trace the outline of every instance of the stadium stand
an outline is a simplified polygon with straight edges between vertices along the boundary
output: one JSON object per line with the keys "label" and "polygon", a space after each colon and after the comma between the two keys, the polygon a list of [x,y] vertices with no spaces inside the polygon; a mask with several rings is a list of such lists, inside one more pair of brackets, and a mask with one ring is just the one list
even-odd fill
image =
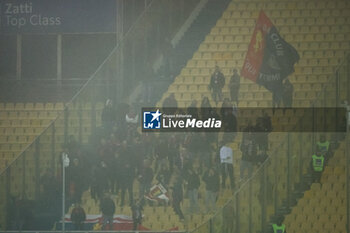
{"label": "stadium stand", "polygon": [[[241,68],[259,10],[263,9],[273,22],[282,36],[298,50],[301,58],[295,67],[295,71],[289,78],[294,86],[294,107],[309,107],[326,85],[332,84],[334,72],[350,48],[349,42],[350,36],[350,3],[344,0],[328,1],[232,1],[193,56],[179,74],[158,103],[158,107],[166,97],[174,93],[180,107],[188,107],[194,98],[199,104],[204,96],[208,97],[212,106],[221,106],[221,102],[215,104],[207,87],[215,65],[219,66],[224,74],[228,84],[231,68]],[[321,178],[321,185],[313,184],[286,218],[285,223],[289,232],[300,232],[304,231],[321,232],[325,229],[330,233],[336,229],[340,232],[344,232],[345,222],[345,185],[345,163],[344,142],[329,162]],[[59,112],[63,113],[64,103],[0,103],[0,171],[4,168],[5,160],[9,163],[47,127],[57,116]],[[186,221],[182,223],[170,206],[145,206],[143,225],[153,230],[164,230],[177,227],[181,230],[194,230],[209,219],[212,215],[205,213],[186,215]],[[68,134],[77,136],[82,143],[87,143],[92,130],[91,104],[87,103],[82,106],[71,105],[69,109]],[[249,80],[241,78],[240,99],[239,107],[271,107],[272,94]],[[268,177],[283,176],[287,165],[287,158],[274,155],[270,157],[272,163],[278,170],[268,170]],[[269,153],[279,148],[282,152],[288,149],[286,143],[281,145],[287,135],[280,133],[271,133],[269,141]],[[242,156],[239,148],[242,137],[240,133],[230,145],[234,152],[234,167],[235,177],[239,178],[239,170]],[[89,189],[82,195],[82,207],[90,214],[100,213],[98,202],[92,200]],[[302,146],[305,151],[313,150],[311,143],[303,144],[296,134],[291,139],[293,146],[290,153],[297,154]],[[64,124],[62,118],[55,120],[55,141],[63,144]],[[247,189],[241,189],[241,215],[246,217],[249,213]],[[35,170],[34,145],[27,149],[25,161],[29,170]],[[261,222],[261,212],[258,193],[253,198],[254,222]],[[220,193],[217,206],[222,208],[232,197],[232,191],[226,190]],[[40,140],[41,154],[49,153],[50,149],[43,144],[49,145],[52,139],[49,132]],[[26,179],[27,197],[32,198],[35,192],[33,183],[34,171]],[[281,182],[274,187],[280,195],[277,205],[282,205],[282,201],[286,196],[286,184]],[[204,210],[204,185],[200,185],[199,194],[200,207]],[[101,115],[103,104],[99,103],[96,108],[97,125],[101,124]],[[285,124],[287,126],[296,124],[296,115],[286,112],[289,117]],[[130,208],[118,206],[115,212],[131,216]],[[40,157],[40,162],[47,165],[41,167],[41,175],[50,164],[51,159]],[[20,186],[21,181],[17,180],[11,188],[12,193],[21,193]],[[267,207],[268,219],[275,214],[274,203],[270,203]],[[247,225],[241,216],[242,225],[241,232],[249,232]],[[262,231],[256,223],[250,230],[254,232]],[[292,185],[300,182],[298,175],[291,179]],[[257,180],[253,180],[256,194],[260,188]],[[226,84],[223,90],[224,97],[228,97],[229,92]],[[185,198],[183,209],[189,208],[189,200]],[[134,186],[135,196],[138,196],[138,186],[135,181]],[[273,121],[279,121],[278,115],[284,113],[275,113]],[[292,169],[295,174],[300,170],[296,164]],[[332,90],[329,94],[330,102],[335,98]],[[302,139],[311,141],[313,136],[307,135]],[[307,174],[307,166],[302,166],[303,174]],[[313,223],[305,225],[305,219]],[[114,197],[115,202],[119,202],[119,197]]]}

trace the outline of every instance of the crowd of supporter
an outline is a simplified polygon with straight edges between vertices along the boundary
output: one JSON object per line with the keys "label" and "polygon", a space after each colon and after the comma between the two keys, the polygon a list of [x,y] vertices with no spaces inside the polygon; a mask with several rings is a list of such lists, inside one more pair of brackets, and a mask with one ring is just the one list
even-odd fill
{"label": "crowd of supporter", "polygon": [[[251,177],[255,166],[262,164],[268,157],[268,151],[269,147],[268,136],[272,129],[272,123],[269,115],[264,110],[262,116],[257,118],[254,125],[250,120],[244,130],[239,149],[242,154],[238,181],[234,178],[235,156],[230,144],[236,140],[236,133],[225,133],[221,136],[217,133],[174,133],[170,134],[140,133],[138,129],[139,116],[135,107],[124,104],[114,106],[111,100],[107,100],[101,116],[102,124],[91,137],[88,145],[80,145],[73,135],[69,136],[67,142],[63,147],[63,152],[69,155],[70,164],[66,169],[66,211],[73,205],[72,220],[76,226],[76,230],[82,230],[85,213],[80,205],[83,193],[89,191],[93,199],[100,204],[103,220],[101,229],[110,229],[115,206],[127,206],[132,209],[135,230],[142,219],[142,210],[144,205],[171,205],[181,221],[185,218],[181,205],[185,197],[189,199],[189,206],[185,213],[212,212],[216,210],[216,202],[220,191],[227,189],[234,191],[236,187]],[[235,130],[237,126],[235,116],[237,109],[232,102],[238,102],[239,77],[235,69],[229,85],[232,87],[230,99],[224,97],[221,112],[217,113],[212,107],[208,97],[204,97],[199,105],[194,99],[187,110],[192,116],[202,115],[207,118],[219,114],[223,117],[231,117],[229,122]],[[41,177],[40,202],[44,211],[52,210],[56,219],[60,216],[60,207],[62,188],[61,165],[56,174],[48,169]],[[317,145],[317,152],[311,159],[311,171],[315,181],[319,182],[320,173],[329,157],[329,142],[322,136]],[[168,191],[170,202],[153,203],[145,198],[152,185],[159,183]],[[198,189],[205,184],[205,209],[200,209]],[[173,94],[164,100],[163,107],[177,107],[177,102]],[[213,75],[211,85],[216,83],[215,79],[220,82],[221,73],[218,68]],[[14,221],[14,229],[32,229],[23,223]],[[216,100],[222,100],[221,89],[212,87]],[[29,212],[34,207],[26,205],[21,214]],[[28,213],[25,223],[29,224],[32,213]],[[117,204],[109,197],[113,195],[117,196]],[[23,219],[17,212],[12,215],[19,219]],[[12,206],[19,205],[14,198]],[[287,100],[287,105],[291,105],[291,100]],[[133,190],[136,184],[137,190]]]}
{"label": "crowd of supporter", "polygon": [[[117,110],[108,99],[102,113],[102,125],[91,138],[89,145],[80,145],[73,135],[69,136],[67,142],[63,147],[63,152],[69,155],[70,163],[66,170],[66,179],[65,183],[66,195],[66,211],[75,204],[74,222],[77,230],[82,228],[81,222],[84,218],[80,205],[83,193],[89,191],[93,199],[100,204],[102,213],[104,208],[102,204],[107,195],[118,195],[116,206],[126,206],[135,208],[135,204],[146,205],[155,205],[152,201],[147,201],[144,197],[149,191],[152,185],[159,183],[167,190],[170,198],[170,203],[159,203],[171,205],[180,219],[184,221],[184,211],[180,208],[184,198],[189,198],[189,208],[185,213],[197,213],[215,210],[215,204],[220,190],[228,188],[233,190],[236,184],[233,175],[233,154],[232,149],[227,153],[229,157],[222,166],[222,151],[225,146],[229,149],[229,144],[234,140],[235,134],[230,134],[230,137],[223,137],[223,141],[219,141],[218,133],[187,133],[169,134],[139,133],[135,121],[138,116],[132,108],[124,105]],[[41,177],[41,190],[39,199],[42,206],[40,210],[44,213],[54,212],[55,219],[59,219],[62,188],[62,169],[60,164],[56,173],[48,169]],[[206,209],[201,209],[198,200],[198,193],[199,187],[205,185],[205,191]],[[210,107],[208,99],[204,98],[201,105],[207,106],[203,113],[194,113],[209,116],[215,113]],[[244,136],[244,141],[254,141],[253,145],[259,145],[258,137]],[[230,187],[225,185],[226,176],[230,177]],[[107,226],[111,222],[110,218],[102,223]],[[253,151],[242,146],[241,151]],[[120,109],[124,109],[123,113],[124,117],[121,116]],[[226,107],[230,105],[230,101],[226,101]],[[137,190],[133,190],[135,181]],[[61,154],[57,160],[61,162]]]}

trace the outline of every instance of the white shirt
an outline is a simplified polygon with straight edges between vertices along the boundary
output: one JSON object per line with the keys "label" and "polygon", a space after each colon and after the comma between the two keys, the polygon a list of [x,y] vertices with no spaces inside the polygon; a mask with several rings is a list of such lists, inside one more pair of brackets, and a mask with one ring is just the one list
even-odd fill
{"label": "white shirt", "polygon": [[226,163],[233,164],[233,152],[231,148],[226,146],[222,146],[220,150],[220,159],[221,163]]}

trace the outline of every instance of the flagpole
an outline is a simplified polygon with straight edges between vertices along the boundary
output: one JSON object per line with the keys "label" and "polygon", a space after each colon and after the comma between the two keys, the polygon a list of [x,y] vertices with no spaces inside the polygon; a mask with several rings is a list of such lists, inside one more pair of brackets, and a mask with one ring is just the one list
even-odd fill
{"label": "flagpole", "polygon": [[69,166],[69,161],[68,154],[67,154],[63,152],[62,155],[62,233],[66,232],[65,231],[65,168]]}

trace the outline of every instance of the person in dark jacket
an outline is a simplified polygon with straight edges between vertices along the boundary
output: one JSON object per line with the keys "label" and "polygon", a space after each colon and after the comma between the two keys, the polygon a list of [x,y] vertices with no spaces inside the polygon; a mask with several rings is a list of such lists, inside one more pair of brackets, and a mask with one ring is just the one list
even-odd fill
{"label": "person in dark jacket", "polygon": [[131,207],[133,223],[133,231],[138,230],[139,225],[142,223],[142,214],[143,208],[141,203],[143,202],[141,198],[140,200],[136,201]]}
{"label": "person in dark jacket", "polygon": [[293,98],[293,94],[294,88],[293,84],[288,80],[290,79],[285,79],[283,86],[283,94],[282,99],[284,107],[290,108],[291,106],[292,108]]}
{"label": "person in dark jacket", "polygon": [[171,189],[172,193],[171,198],[172,196],[172,204],[174,211],[179,217],[181,221],[184,221],[184,217],[183,213],[181,209],[181,203],[183,200],[183,182],[181,176],[177,175],[175,175],[174,179],[174,183]]}
{"label": "person in dark jacket", "polygon": [[108,171],[106,163],[103,161],[102,161],[98,164],[99,165],[94,167],[93,172],[91,190],[91,195],[95,200],[100,199],[103,197],[103,194],[106,190],[107,192],[108,184]]}
{"label": "person in dark jacket", "polygon": [[167,189],[168,188],[171,176],[171,172],[168,167],[169,166],[164,166],[162,167],[161,167],[159,172],[158,173],[156,177],[156,180],[161,184],[162,184],[163,187]]}
{"label": "person in dark jacket", "polygon": [[267,151],[268,149],[268,135],[272,130],[271,118],[269,117],[267,113],[263,110],[263,116],[257,118],[256,126],[255,127],[257,132],[255,135],[256,140],[259,150],[263,151]]}
{"label": "person in dark jacket", "polygon": [[162,107],[165,108],[171,108],[173,109],[168,109],[166,110],[167,114],[171,114],[170,115],[175,113],[176,111],[177,106],[178,108],[178,103],[175,97],[174,93],[171,93],[168,97],[164,99]]}
{"label": "person in dark jacket", "polygon": [[74,208],[73,209],[71,213],[71,221],[72,221],[74,225],[74,229],[79,231],[84,230],[84,222],[86,219],[86,215],[84,210],[80,205],[79,203],[76,203]]}
{"label": "person in dark jacket", "polygon": [[217,102],[222,100],[222,88],[224,87],[225,83],[225,78],[218,66],[215,66],[215,70],[211,77],[209,88],[212,92],[212,96],[213,100],[217,103]]}
{"label": "person in dark jacket", "polygon": [[217,197],[220,187],[220,178],[218,172],[212,167],[211,167],[204,173],[203,178],[202,178],[206,185],[206,194],[205,199],[207,211],[213,211],[216,209],[216,205],[215,205]]}
{"label": "person in dark jacket", "polygon": [[81,200],[81,197],[83,192],[84,172],[83,168],[80,163],[80,159],[76,158],[74,160],[73,158],[73,163],[68,167],[67,172],[67,178],[69,186],[69,196],[72,202],[74,203],[79,202],[80,204]]}
{"label": "person in dark jacket", "polygon": [[189,208],[189,212],[192,213],[198,213],[200,209],[199,210],[198,199],[198,189],[200,185],[200,179],[198,175],[193,169],[194,168],[190,168],[187,172],[186,180],[187,182],[187,188],[189,199],[190,204]]}
{"label": "person in dark jacket", "polygon": [[241,144],[240,149],[242,153],[242,158],[240,168],[240,176],[241,182],[244,178],[244,176],[245,170],[249,169],[248,170],[248,178],[252,175],[253,169],[253,164],[255,157],[256,159],[257,151],[257,145],[254,137],[252,132],[245,132],[243,135],[242,143]]}
{"label": "person in dark jacket", "polygon": [[152,170],[150,161],[146,160],[144,160],[143,165],[139,171],[138,177],[139,185],[139,198],[141,201],[146,193],[147,195],[151,187],[151,185],[153,178],[154,175],[153,170]]}
{"label": "person in dark jacket", "polygon": [[129,205],[131,206],[133,203],[133,184],[135,176],[135,163],[134,159],[135,157],[132,150],[128,146],[126,141],[123,141],[122,146],[120,150],[120,170],[121,199],[121,206],[124,206],[125,193],[128,191],[129,197]]}
{"label": "person in dark jacket", "polygon": [[108,99],[107,100],[103,110],[102,111],[101,119],[103,128],[109,132],[111,132],[111,131],[116,120],[116,113],[112,103],[112,100]]}
{"label": "person in dark jacket", "polygon": [[107,196],[103,198],[100,203],[100,209],[102,213],[102,229],[105,230],[113,230],[113,218],[115,211],[115,204],[113,200],[109,197]]}
{"label": "person in dark jacket", "polygon": [[191,103],[187,109],[187,113],[190,115],[192,115],[192,118],[198,118],[198,111],[197,104],[197,100],[193,99]]}
{"label": "person in dark jacket", "polygon": [[231,71],[233,71],[233,74],[230,79],[229,85],[231,101],[234,102],[236,102],[237,107],[238,105],[238,97],[240,85],[240,77],[237,72],[237,69],[235,68]]}

